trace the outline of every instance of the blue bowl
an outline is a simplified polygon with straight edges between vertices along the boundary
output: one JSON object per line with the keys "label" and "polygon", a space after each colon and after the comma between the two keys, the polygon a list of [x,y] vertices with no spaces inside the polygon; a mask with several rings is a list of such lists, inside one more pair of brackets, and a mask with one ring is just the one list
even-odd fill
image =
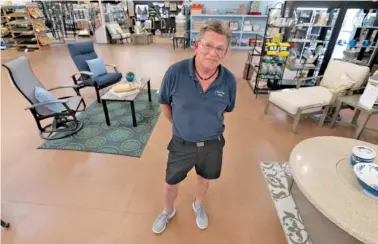
{"label": "blue bowl", "polygon": [[375,159],[376,155],[376,152],[371,148],[364,146],[355,146],[352,150],[352,152],[350,156],[350,162],[352,165],[353,166],[358,163],[373,163]]}
{"label": "blue bowl", "polygon": [[375,189],[371,187],[367,184],[361,180],[357,177],[357,179],[360,185],[365,191],[369,193],[375,197],[378,197],[378,190]]}
{"label": "blue bowl", "polygon": [[350,162],[352,166],[353,166],[358,163],[373,163],[374,159],[363,159],[354,155],[355,154],[351,154],[350,158]]}
{"label": "blue bowl", "polygon": [[353,168],[354,173],[360,186],[365,190],[365,192],[374,197],[378,197],[378,165],[373,163],[372,164],[360,163],[356,164]]}

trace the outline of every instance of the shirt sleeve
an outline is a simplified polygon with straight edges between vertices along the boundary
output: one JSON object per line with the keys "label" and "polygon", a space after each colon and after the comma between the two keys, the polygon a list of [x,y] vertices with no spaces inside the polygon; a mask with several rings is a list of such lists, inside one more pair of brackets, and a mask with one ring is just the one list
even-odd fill
{"label": "shirt sleeve", "polygon": [[163,78],[160,89],[159,88],[158,102],[161,104],[171,104],[171,100],[172,94],[171,96],[172,79],[172,75],[171,68],[169,68],[166,72]]}
{"label": "shirt sleeve", "polygon": [[229,85],[229,89],[230,95],[229,93],[230,100],[229,104],[226,109],[225,111],[228,112],[234,111],[233,110],[235,106],[236,98],[237,83],[236,80],[234,76],[231,77]]}

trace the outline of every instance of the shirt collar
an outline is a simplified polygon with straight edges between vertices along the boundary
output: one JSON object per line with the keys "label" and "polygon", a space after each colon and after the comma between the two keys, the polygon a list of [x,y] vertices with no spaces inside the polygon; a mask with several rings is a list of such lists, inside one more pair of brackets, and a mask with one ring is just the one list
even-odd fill
{"label": "shirt collar", "polygon": [[195,72],[194,74],[195,70],[194,72],[194,66],[195,56],[194,56],[188,60],[188,64],[189,74],[191,77],[195,77]]}
{"label": "shirt collar", "polygon": [[[192,77],[196,78],[195,72],[194,68],[195,56],[194,56],[188,60],[188,66],[189,76]],[[222,64],[221,66],[220,64],[218,78],[220,78],[223,74],[224,72]]]}

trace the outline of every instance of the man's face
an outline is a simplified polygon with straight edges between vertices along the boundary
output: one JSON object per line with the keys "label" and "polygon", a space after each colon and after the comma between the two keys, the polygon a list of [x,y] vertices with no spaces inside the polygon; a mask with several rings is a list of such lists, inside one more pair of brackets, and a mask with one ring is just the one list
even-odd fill
{"label": "man's face", "polygon": [[217,33],[213,31],[207,31],[201,40],[196,42],[195,47],[195,53],[196,57],[203,66],[207,69],[215,69],[220,63],[226,54],[228,49],[227,41],[226,37]]}

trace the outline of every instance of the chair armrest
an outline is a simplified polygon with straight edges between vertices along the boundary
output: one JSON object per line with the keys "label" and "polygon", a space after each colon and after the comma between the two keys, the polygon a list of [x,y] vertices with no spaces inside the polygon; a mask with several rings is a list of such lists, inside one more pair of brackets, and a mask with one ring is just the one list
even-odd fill
{"label": "chair armrest", "polygon": [[79,72],[74,74],[73,76],[72,74],[73,77],[77,75],[84,75],[93,76],[94,74],[94,73],[87,71],[79,71]]}
{"label": "chair armrest", "polygon": [[354,87],[353,89],[353,87],[349,90],[354,91],[362,90],[366,88],[366,86],[363,86],[359,87]]}
{"label": "chair armrest", "polygon": [[75,85],[79,85],[80,87],[85,86],[83,83],[84,82],[79,82],[78,78],[75,76],[79,75],[81,76],[82,75],[86,75],[90,77],[91,80],[92,78],[93,74],[94,75],[92,72],[86,71],[79,71],[79,72],[72,75],[71,77]]}
{"label": "chair armrest", "polygon": [[360,87],[353,87],[349,89],[347,89],[347,95],[354,95],[352,94],[356,91],[362,90],[366,88],[366,86],[362,86]]}
{"label": "chair armrest", "polygon": [[25,108],[25,110],[34,109],[38,107],[43,106],[50,104],[61,103],[65,106],[68,101],[67,99],[60,99],[55,101],[50,101],[39,103],[34,104]]}
{"label": "chair armrest", "polygon": [[117,66],[113,64],[104,64],[106,65],[104,66],[113,67],[114,71],[117,72],[118,72]]}
{"label": "chair armrest", "polygon": [[298,78],[297,81],[297,88],[299,88],[305,81],[315,79],[317,80],[316,85],[319,85],[319,79],[324,77],[323,76],[322,74],[321,76],[317,76],[304,78]]}
{"label": "chair armrest", "polygon": [[75,90],[80,88],[80,86],[76,85],[62,85],[64,86],[60,86],[49,89],[47,90],[50,91],[59,89],[68,88],[73,88]]}

